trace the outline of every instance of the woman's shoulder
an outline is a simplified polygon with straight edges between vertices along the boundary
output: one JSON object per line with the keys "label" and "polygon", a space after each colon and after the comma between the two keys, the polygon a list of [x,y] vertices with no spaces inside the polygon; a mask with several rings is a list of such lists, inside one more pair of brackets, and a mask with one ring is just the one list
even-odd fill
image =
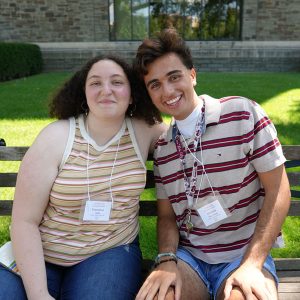
{"label": "woman's shoulder", "polygon": [[50,123],[45,127],[43,128],[38,136],[38,138],[42,138],[53,139],[60,138],[65,135],[68,134],[70,125],[70,123],[69,119],[65,120],[58,120]]}
{"label": "woman's shoulder", "polygon": [[132,120],[133,126],[137,139],[143,143],[149,144],[150,152],[152,152],[154,148],[154,146],[160,136],[166,131],[167,131],[168,127],[165,123],[157,123],[153,125],[148,125],[145,121],[138,119],[133,118]]}
{"label": "woman's shoulder", "polygon": [[164,122],[160,123],[157,123],[153,125],[150,125],[146,122],[145,121],[140,119],[133,118],[131,119],[132,121],[133,126],[135,129],[139,129],[142,130],[145,134],[145,132],[152,133],[152,135],[159,136],[168,129],[168,127]]}
{"label": "woman's shoulder", "polygon": [[70,121],[68,120],[58,120],[51,123],[50,123],[42,129],[36,138],[31,147],[32,148],[41,151],[59,151],[63,148],[66,143],[68,138],[70,125]]}

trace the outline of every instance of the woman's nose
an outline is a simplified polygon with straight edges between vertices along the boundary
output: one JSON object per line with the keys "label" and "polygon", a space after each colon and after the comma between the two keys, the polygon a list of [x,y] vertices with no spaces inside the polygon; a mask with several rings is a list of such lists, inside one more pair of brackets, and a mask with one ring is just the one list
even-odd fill
{"label": "woman's nose", "polygon": [[110,94],[112,91],[111,85],[108,83],[104,83],[106,84],[103,84],[102,92],[105,94]]}

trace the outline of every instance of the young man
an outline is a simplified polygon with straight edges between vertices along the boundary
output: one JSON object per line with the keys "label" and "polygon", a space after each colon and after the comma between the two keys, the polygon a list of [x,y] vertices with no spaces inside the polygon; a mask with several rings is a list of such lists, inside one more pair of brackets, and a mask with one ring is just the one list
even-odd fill
{"label": "young man", "polygon": [[190,50],[174,29],[167,29],[160,33],[157,38],[144,40],[138,49],[135,64],[136,68],[142,77],[151,99],[160,111],[173,116],[173,121],[168,132],[159,139],[154,157],[156,184],[158,203],[158,240],[159,254],[156,259],[155,269],[149,276],[137,295],[137,299],[174,299],[209,299],[212,295],[217,299],[277,299],[277,278],[274,263],[269,253],[273,244],[283,244],[280,230],[290,204],[289,184],[284,167],[285,159],[273,125],[261,107],[252,100],[235,96],[215,99],[207,95],[198,96],[194,89],[196,82],[196,72],[193,66]]}

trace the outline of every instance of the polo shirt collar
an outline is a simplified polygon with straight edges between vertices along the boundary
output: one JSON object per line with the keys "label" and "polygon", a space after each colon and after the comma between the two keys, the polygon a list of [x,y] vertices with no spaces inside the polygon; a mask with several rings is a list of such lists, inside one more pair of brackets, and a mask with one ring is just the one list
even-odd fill
{"label": "polo shirt collar", "polygon": [[[205,100],[205,118],[206,126],[213,123],[218,123],[220,118],[221,112],[221,104],[219,100],[208,95],[203,94],[205,95],[200,95],[199,98],[201,98]],[[175,120],[173,117],[169,128],[167,134],[167,139],[168,141],[172,141],[172,135],[173,125],[175,124]]]}

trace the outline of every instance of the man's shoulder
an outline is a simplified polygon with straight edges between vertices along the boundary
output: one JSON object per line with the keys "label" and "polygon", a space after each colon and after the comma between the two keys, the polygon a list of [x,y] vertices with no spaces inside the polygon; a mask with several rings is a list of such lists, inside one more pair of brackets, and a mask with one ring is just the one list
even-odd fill
{"label": "man's shoulder", "polygon": [[242,96],[227,96],[219,99],[220,103],[221,103],[222,107],[233,107],[237,108],[240,107],[249,108],[255,106],[259,106],[255,101],[246,97]]}
{"label": "man's shoulder", "polygon": [[154,159],[160,158],[163,157],[167,157],[176,150],[175,144],[173,143],[172,138],[172,129],[170,125],[170,128],[160,136],[155,145],[154,154]]}
{"label": "man's shoulder", "polygon": [[162,151],[163,149],[168,148],[169,144],[170,146],[171,141],[168,137],[168,133],[166,132],[164,132],[159,138],[156,142],[155,147],[155,152],[158,153]]}

